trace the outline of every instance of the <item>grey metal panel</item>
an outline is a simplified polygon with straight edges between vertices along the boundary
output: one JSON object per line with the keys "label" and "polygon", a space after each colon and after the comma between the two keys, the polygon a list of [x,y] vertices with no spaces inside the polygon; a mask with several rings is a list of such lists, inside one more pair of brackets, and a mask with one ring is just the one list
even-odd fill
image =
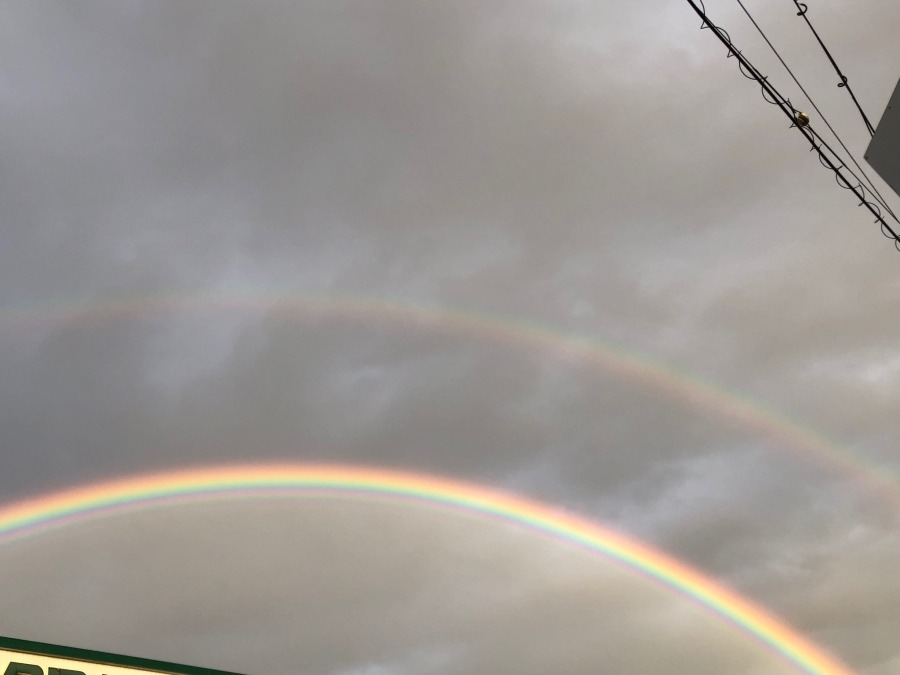
{"label": "grey metal panel", "polygon": [[865,154],[865,158],[891,188],[900,196],[900,82],[898,82]]}

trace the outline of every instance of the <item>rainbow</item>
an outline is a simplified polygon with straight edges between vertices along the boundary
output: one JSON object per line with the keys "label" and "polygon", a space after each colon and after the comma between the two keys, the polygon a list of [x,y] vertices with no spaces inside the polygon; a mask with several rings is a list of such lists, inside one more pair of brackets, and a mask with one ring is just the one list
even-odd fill
{"label": "rainbow", "polygon": [[562,333],[558,330],[517,319],[452,308],[419,305],[374,297],[295,293],[286,295],[245,293],[173,295],[124,298],[86,304],[36,308],[8,309],[0,313],[0,325],[17,329],[133,317],[170,316],[177,312],[242,311],[287,318],[296,316],[390,323],[421,331],[436,331],[505,344],[521,349],[542,350],[558,358],[573,361],[612,375],[690,407],[703,410],[734,425],[768,437],[831,472],[857,484],[890,504],[892,509],[900,508],[900,478],[888,468],[873,466],[824,437],[770,408],[747,397],[654,361],[645,355],[582,335]]}
{"label": "rainbow", "polygon": [[579,545],[588,550],[611,559],[711,610],[736,628],[747,633],[804,672],[822,675],[847,675],[851,671],[776,618],[679,561],[593,522],[528,499],[481,486],[425,475],[368,468],[316,465],[250,465],[200,469],[144,475],[85,486],[16,503],[0,509],[0,541],[7,541],[82,520],[114,515],[122,512],[200,500],[237,498],[282,492],[390,498],[458,510],[485,517],[494,518]]}

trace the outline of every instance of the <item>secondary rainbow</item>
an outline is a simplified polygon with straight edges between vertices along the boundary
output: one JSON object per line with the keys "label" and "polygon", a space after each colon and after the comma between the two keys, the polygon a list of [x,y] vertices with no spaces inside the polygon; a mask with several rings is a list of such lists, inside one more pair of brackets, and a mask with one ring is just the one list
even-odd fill
{"label": "secondary rainbow", "polygon": [[84,486],[0,507],[0,541],[8,541],[82,520],[105,517],[135,509],[143,509],[199,500],[239,498],[282,491],[307,495],[320,493],[393,498],[448,508],[494,518],[572,542],[626,566],[708,608],[740,630],[746,632],[802,670],[817,675],[848,675],[852,671],[775,617],[672,557],[595,523],[529,499],[482,486],[420,474],[359,467],[293,464],[231,466],[151,474]]}
{"label": "secondary rainbow", "polygon": [[454,334],[510,345],[521,349],[542,350],[559,358],[581,363],[722,419],[739,428],[745,428],[775,440],[782,446],[810,459],[816,464],[855,483],[889,503],[892,510],[900,509],[900,479],[891,469],[870,464],[822,436],[757,401],[654,361],[646,355],[584,335],[564,333],[560,330],[514,318],[457,308],[421,305],[412,302],[357,295],[293,292],[283,293],[174,294],[153,296],[122,297],[83,304],[0,310],[0,325],[14,330],[130,317],[146,318],[207,311],[241,311],[261,316],[326,318],[396,324],[416,330]]}

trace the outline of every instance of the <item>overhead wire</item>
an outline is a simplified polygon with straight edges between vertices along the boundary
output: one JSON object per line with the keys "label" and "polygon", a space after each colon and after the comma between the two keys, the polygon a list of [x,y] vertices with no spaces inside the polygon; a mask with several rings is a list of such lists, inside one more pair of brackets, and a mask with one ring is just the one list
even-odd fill
{"label": "overhead wire", "polygon": [[[858,206],[864,206],[876,218],[875,222],[879,224],[883,235],[892,240],[896,249],[900,252],[900,235],[886,222],[879,205],[869,199],[874,197],[869,189],[865,187],[845,162],[817,132],[810,126],[806,117],[798,110],[768,80],[736,47],[727,32],[713,23],[706,13],[704,0],[686,0],[702,20],[701,29],[709,28],[728,50],[727,58],[735,57],[738,62],[740,72],[748,79],[756,81],[760,86],[763,97],[768,103],[778,106],[791,121],[791,128],[796,127],[811,145],[811,151],[816,151],[821,164],[835,174],[835,179],[839,186],[852,192],[860,201]],[[856,181],[856,185],[852,184],[844,174],[845,170]],[[895,215],[891,214],[895,221],[899,222]]]}
{"label": "overhead wire", "polygon": [[768,37],[741,0],[735,0],[738,4],[796,84],[814,109],[865,179],[867,186],[872,192],[881,207],[882,207],[896,219],[895,215],[888,205],[886,201],[863,168],[835,130],[809,94]]}
{"label": "overhead wire", "polygon": [[848,78],[843,74],[835,60],[819,35],[806,15],[808,11],[808,5],[797,0],[793,0],[798,10],[798,16],[802,17],[820,45],[841,80],[838,84],[838,88],[845,88],[851,97],[859,112],[871,136],[874,136],[875,130],[869,120],[849,85]]}

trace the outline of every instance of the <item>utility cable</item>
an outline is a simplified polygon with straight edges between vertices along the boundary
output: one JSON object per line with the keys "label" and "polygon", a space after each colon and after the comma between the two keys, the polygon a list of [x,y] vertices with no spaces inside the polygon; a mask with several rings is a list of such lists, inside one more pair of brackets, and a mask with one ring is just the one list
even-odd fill
{"label": "utility cable", "polygon": [[836,72],[841,80],[838,84],[838,88],[845,88],[851,97],[859,112],[871,136],[874,136],[875,130],[869,120],[849,85],[848,79],[842,72],[821,38],[807,17],[808,7],[805,3],[793,0],[798,10],[798,16],[802,17],[810,29],[825,53]]}
{"label": "utility cable", "polygon": [[832,126],[785,61],[741,0],[736,0],[744,12],[799,88],[813,108],[817,113],[865,179],[867,186],[877,198],[878,203],[894,217],[893,212],[866,172]]}
{"label": "utility cable", "polygon": [[[763,98],[768,102],[779,107],[791,121],[791,128],[796,127],[811,144],[811,151],[816,151],[821,164],[832,171],[839,186],[852,192],[860,201],[859,205],[867,208],[879,224],[883,235],[893,240],[895,248],[900,252],[900,236],[886,221],[878,205],[869,199],[870,191],[865,188],[853,172],[821,136],[810,127],[808,117],[797,109],[770,83],[734,45],[728,33],[714,24],[707,16],[703,0],[686,0],[702,20],[701,29],[709,28],[728,50],[727,58],[736,57],[740,71],[748,79],[754,80],[761,86]],[[845,171],[856,181],[856,185],[852,184],[845,175]]]}

